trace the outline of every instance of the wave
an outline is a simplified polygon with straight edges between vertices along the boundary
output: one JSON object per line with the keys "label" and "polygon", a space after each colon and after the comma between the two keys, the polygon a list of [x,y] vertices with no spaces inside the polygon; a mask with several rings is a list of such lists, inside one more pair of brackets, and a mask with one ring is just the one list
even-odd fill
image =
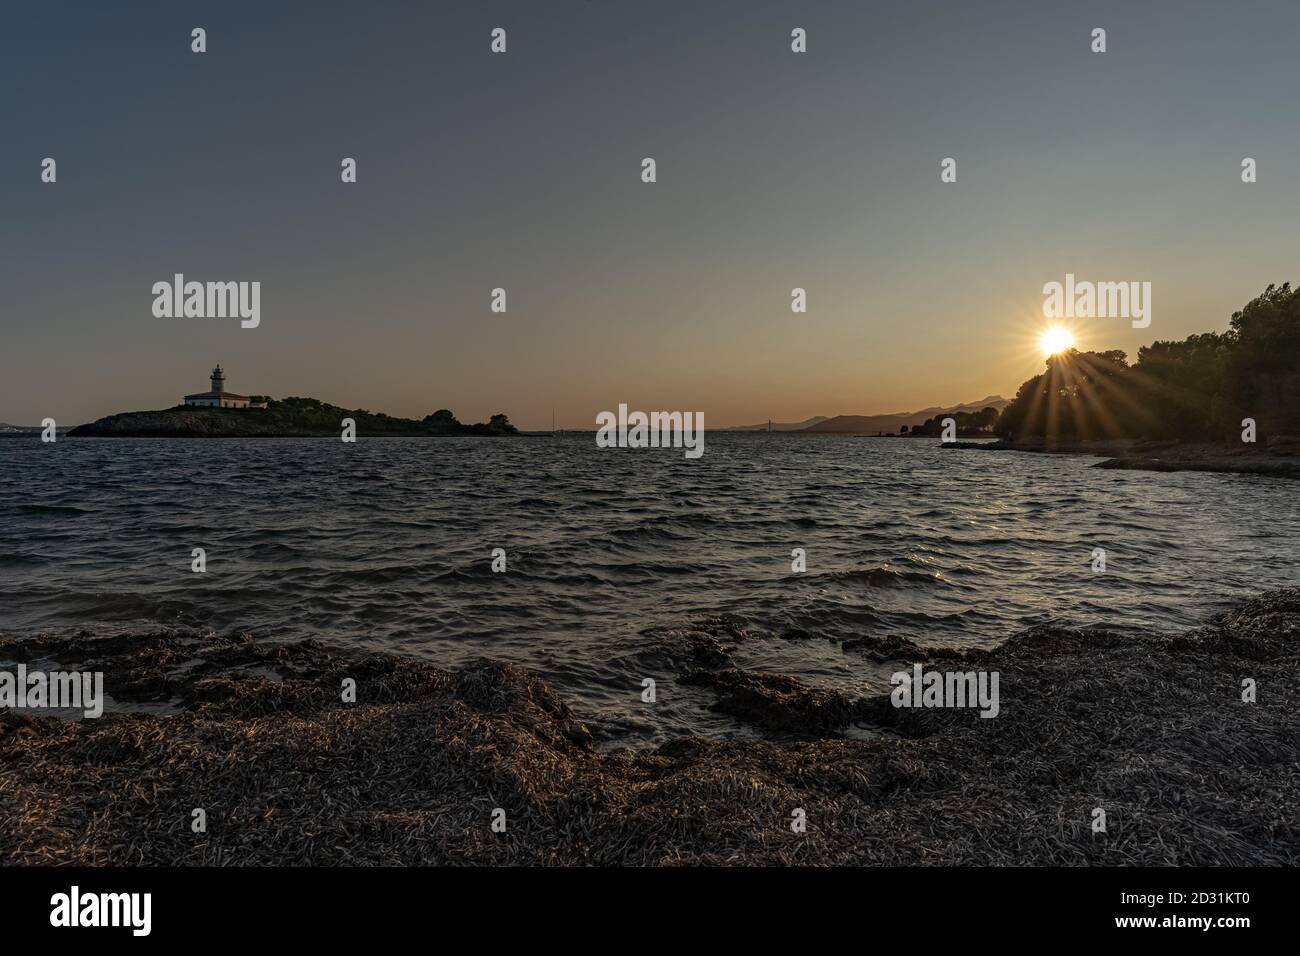
{"label": "wave", "polygon": [[860,582],[872,587],[887,587],[912,583],[929,585],[944,583],[944,575],[939,571],[914,571],[895,568],[889,565],[882,566],[860,569],[833,571],[815,575],[814,578],[826,578],[838,581]]}
{"label": "wave", "polygon": [[66,516],[86,515],[95,513],[93,508],[70,505],[52,505],[28,502],[19,502],[10,506],[20,512],[35,515]]}

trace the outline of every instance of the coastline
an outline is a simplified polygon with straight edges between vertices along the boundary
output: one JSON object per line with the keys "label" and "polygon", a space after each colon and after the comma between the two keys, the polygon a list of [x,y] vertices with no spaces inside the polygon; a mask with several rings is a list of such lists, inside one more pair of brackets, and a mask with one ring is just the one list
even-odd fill
{"label": "coastline", "polygon": [[421,420],[407,419],[359,409],[347,409],[310,398],[291,398],[282,400],[269,399],[265,407],[229,408],[183,405],[161,410],[117,413],[67,430],[66,437],[147,438],[341,438],[347,421],[354,437],[358,433],[370,437],[516,437],[519,433],[504,414],[494,415],[488,423],[463,424],[444,408]]}
{"label": "coastline", "polygon": [[[684,736],[652,750],[599,750],[587,725],[544,681],[514,665],[482,660],[452,671],[389,654],[343,655],[312,641],[294,644],[158,630],[0,639],[0,659],[102,670],[119,711],[81,722],[0,710],[0,860],[12,864],[220,865],[385,864],[597,864],[1296,865],[1300,857],[1300,588],[1259,596],[1186,633],[1133,635],[1049,625],[1023,630],[993,650],[922,650],[906,640],[865,638],[851,651],[874,660],[1001,672],[1002,704],[996,720],[961,709],[897,710],[884,693],[855,700],[779,675],[739,670],[719,641],[691,647],[678,679],[713,687],[719,707],[782,738],[735,742]],[[789,826],[793,808],[807,812],[807,833],[795,834]],[[339,701],[344,678],[357,681],[357,704]],[[1258,702],[1242,703],[1242,678],[1257,682]],[[207,833],[191,832],[192,809],[206,810]],[[1092,833],[1091,813],[1106,808],[1108,831]],[[506,810],[507,831],[492,832],[491,815]]]}
{"label": "coastline", "polygon": [[1293,441],[1278,442],[1271,447],[1228,446],[1210,443],[1189,443],[1174,441],[1104,440],[1047,442],[1043,441],[1014,442],[1001,439],[981,442],[959,441],[939,444],[944,449],[1023,452],[1042,454],[1066,454],[1087,455],[1107,459],[1092,466],[1105,469],[1169,472],[1190,471],[1261,475],[1288,478],[1300,478],[1300,445]]}

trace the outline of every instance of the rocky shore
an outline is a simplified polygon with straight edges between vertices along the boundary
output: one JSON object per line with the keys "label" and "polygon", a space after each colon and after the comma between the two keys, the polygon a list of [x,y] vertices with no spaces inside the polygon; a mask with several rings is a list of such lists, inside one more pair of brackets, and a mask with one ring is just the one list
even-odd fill
{"label": "rocky shore", "polygon": [[488,423],[463,424],[449,410],[441,409],[420,420],[402,418],[360,409],[347,409],[312,398],[267,399],[264,408],[221,408],[182,405],[167,409],[120,413],[69,429],[68,437],[149,438],[274,438],[321,437],[338,439],[341,435],[344,419],[351,420],[357,435],[365,437],[496,436],[518,435],[517,431],[504,414],[493,415]]}
{"label": "rocky shore", "polygon": [[[339,655],[314,642],[287,644],[165,630],[0,640],[0,661],[102,670],[113,707],[102,718],[78,721],[0,710],[0,862],[15,864],[836,864],[1295,865],[1300,862],[1300,588],[1267,593],[1188,633],[1135,635],[1062,627],[1026,629],[992,651],[923,651],[905,640],[865,637],[846,652],[900,664],[999,671],[1001,713],[987,720],[968,709],[896,709],[885,694],[852,699],[781,676],[735,668],[727,642],[714,640],[685,657],[681,679],[711,688],[719,708],[781,737],[764,742],[680,738],[654,750],[600,749],[582,719],[542,680],[513,665],[483,660],[452,672],[394,655]],[[356,703],[340,699],[346,678],[356,682]],[[1106,810],[1106,832],[1093,832],[1094,809]],[[806,833],[790,828],[795,809],[806,814]],[[1257,701],[1242,702],[1246,678],[1255,682]],[[505,832],[492,829],[495,809],[505,810]],[[191,828],[198,808],[206,814],[206,833]]]}
{"label": "rocky shore", "polygon": [[1139,470],[1163,472],[1194,471],[1266,475],[1277,477],[1300,478],[1300,440],[1276,440],[1264,446],[1242,444],[1237,446],[1169,441],[1141,441],[1125,439],[1115,440],[1046,442],[1039,440],[1016,441],[952,442],[942,444],[941,448],[989,451],[1013,451],[1056,454],[1080,454],[1104,457],[1095,467],[1106,469]]}

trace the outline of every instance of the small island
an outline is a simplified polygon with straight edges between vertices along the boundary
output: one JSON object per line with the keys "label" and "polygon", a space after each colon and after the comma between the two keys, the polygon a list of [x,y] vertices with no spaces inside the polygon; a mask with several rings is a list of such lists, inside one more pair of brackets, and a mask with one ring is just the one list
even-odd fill
{"label": "small island", "polygon": [[519,432],[505,414],[494,414],[487,423],[463,424],[450,410],[440,409],[419,420],[396,417],[363,409],[348,409],[307,397],[290,397],[280,400],[261,395],[245,396],[224,390],[225,373],[219,364],[213,369],[209,391],[185,396],[183,403],[168,409],[119,413],[69,430],[69,437],[138,437],[161,438],[188,437],[340,437],[343,419],[353,419],[359,437],[518,436]]}

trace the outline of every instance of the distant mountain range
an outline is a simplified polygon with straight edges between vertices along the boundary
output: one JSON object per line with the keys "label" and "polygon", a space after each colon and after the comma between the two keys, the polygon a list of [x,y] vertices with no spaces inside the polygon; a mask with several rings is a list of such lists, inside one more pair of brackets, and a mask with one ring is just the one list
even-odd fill
{"label": "distant mountain range", "polygon": [[[931,407],[919,411],[872,415],[840,415],[831,417],[819,416],[797,423],[772,423],[773,431],[796,431],[818,433],[877,434],[879,433],[896,434],[903,425],[911,427],[939,415],[961,412],[977,412],[986,407],[992,406],[1000,411],[1011,403],[1000,396],[993,395],[979,401],[948,407]],[[760,425],[742,426],[727,430],[765,431],[769,426],[765,423]]]}

